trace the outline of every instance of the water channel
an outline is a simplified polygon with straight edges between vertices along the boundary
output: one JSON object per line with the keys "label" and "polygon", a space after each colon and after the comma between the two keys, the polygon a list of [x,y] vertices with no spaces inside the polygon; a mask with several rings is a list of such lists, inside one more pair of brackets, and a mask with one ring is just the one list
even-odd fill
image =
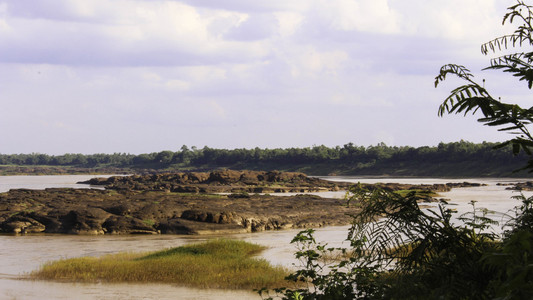
{"label": "water channel", "polygon": [[[145,235],[105,236],[45,235],[0,235],[0,300],[7,299],[233,299],[261,299],[258,295],[250,291],[232,291],[195,289],[165,284],[138,284],[76,283],[26,280],[23,276],[47,262],[63,258],[86,256],[96,256],[125,251],[143,252],[157,250],[205,240],[216,236]],[[510,198],[517,193],[505,189],[505,186],[498,186],[497,183],[511,183],[525,180],[509,179],[469,179],[385,178],[326,177],[331,180],[369,183],[384,182],[392,182],[418,184],[423,182],[428,184],[465,181],[484,183],[488,186],[463,188],[458,188],[446,193],[441,193],[441,197],[449,199],[459,212],[469,211],[471,199],[477,201],[477,206],[505,214],[520,202]],[[261,256],[276,264],[281,264],[289,267],[296,262],[293,257],[294,246],[289,243],[298,230],[287,230],[225,236],[265,245],[269,247]],[[43,189],[49,187],[64,187],[89,188],[75,183],[95,176],[69,176],[0,176],[0,193],[15,188]],[[317,228],[317,239],[336,246],[343,244],[348,226]],[[341,192],[327,194],[327,196],[343,197]]]}

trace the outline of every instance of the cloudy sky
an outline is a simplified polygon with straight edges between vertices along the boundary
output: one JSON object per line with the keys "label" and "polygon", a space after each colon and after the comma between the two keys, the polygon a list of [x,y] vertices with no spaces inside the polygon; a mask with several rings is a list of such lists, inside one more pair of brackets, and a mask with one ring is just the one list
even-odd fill
{"label": "cloudy sky", "polygon": [[495,71],[480,71],[489,61],[480,52],[480,44],[513,29],[500,26],[506,8],[516,2],[509,0],[191,0],[176,1],[134,0],[0,0],[0,153],[143,153],[179,149],[182,145],[219,148],[251,148],[304,147],[316,145],[334,146],[349,143],[366,146],[377,144],[423,146],[464,139],[475,142],[502,140],[505,136],[477,123],[474,118],[457,116],[437,117],[438,105],[459,82],[451,80],[435,90],[434,78],[444,63],[466,64],[479,78],[486,78],[489,89],[508,101],[522,101],[530,95],[527,87]]}

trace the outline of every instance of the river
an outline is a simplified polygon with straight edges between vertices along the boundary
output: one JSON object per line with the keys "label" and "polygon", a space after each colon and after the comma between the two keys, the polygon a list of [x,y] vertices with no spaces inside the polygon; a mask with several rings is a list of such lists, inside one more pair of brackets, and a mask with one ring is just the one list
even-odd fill
{"label": "river", "polygon": [[[94,284],[40,281],[24,279],[24,275],[36,269],[44,263],[57,259],[84,256],[97,256],[124,251],[153,251],[200,241],[218,236],[142,235],[108,236],[49,235],[0,235],[0,300],[7,299],[233,299],[261,299],[256,293],[249,291],[234,291],[195,289],[165,284],[116,284],[98,283]],[[418,184],[423,182],[428,184],[464,181],[486,183],[487,186],[480,187],[458,188],[446,193],[441,193],[442,197],[448,199],[459,212],[469,211],[469,201],[474,200],[478,201],[476,206],[502,213],[507,212],[520,202],[510,198],[515,193],[495,184],[522,181],[514,179],[468,179],[386,178],[326,177],[331,180],[369,183],[384,182],[392,182]],[[246,234],[225,235],[225,237],[236,238],[264,245],[270,247],[260,255],[275,264],[290,266],[296,262],[293,257],[294,246],[289,243],[298,230],[285,230]],[[64,187],[89,188],[76,183],[96,176],[86,175],[67,175],[65,176],[0,176],[0,193],[15,188],[43,189],[49,187]],[[317,240],[325,241],[334,246],[342,245],[347,233],[348,226],[317,228]],[[341,197],[343,192],[326,194]]]}

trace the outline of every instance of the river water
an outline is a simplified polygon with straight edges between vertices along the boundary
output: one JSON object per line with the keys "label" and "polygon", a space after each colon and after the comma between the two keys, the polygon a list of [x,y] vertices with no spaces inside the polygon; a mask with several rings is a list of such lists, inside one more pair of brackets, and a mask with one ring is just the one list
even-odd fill
{"label": "river water", "polygon": [[[95,284],[39,281],[25,279],[24,275],[38,268],[46,262],[63,258],[86,256],[96,256],[125,251],[144,252],[178,246],[219,236],[142,235],[108,236],[48,235],[28,235],[22,236],[0,235],[0,300],[7,299],[233,299],[261,299],[256,293],[249,291],[234,291],[195,289],[165,284],[115,284],[99,283]],[[475,205],[504,214],[520,202],[511,198],[515,193],[495,184],[522,181],[514,179],[462,179],[458,180],[418,178],[369,178],[347,177],[326,177],[330,180],[370,183],[383,182],[392,182],[418,184],[423,183],[427,184],[465,181],[485,183],[489,186],[480,187],[458,188],[446,193],[441,193],[442,197],[448,199],[459,212],[469,211],[471,199],[479,202]],[[298,230],[286,230],[247,234],[224,235],[224,237],[236,238],[268,246],[261,256],[276,264],[287,266],[297,263],[293,258],[294,246],[289,243]],[[68,175],[66,176],[0,176],[0,193],[15,188],[43,189],[49,187],[64,187],[87,188],[90,186],[75,184],[96,176],[87,175]],[[342,246],[349,226],[317,228],[316,238],[333,246]],[[326,194],[330,196],[343,197],[343,192]]]}

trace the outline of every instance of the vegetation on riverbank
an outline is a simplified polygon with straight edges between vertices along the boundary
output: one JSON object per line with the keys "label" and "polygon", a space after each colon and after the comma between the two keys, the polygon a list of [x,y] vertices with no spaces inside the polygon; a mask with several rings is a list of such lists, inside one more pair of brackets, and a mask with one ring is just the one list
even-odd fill
{"label": "vegetation on riverbank", "polygon": [[[296,256],[302,260],[302,267],[289,276],[295,281],[309,283],[309,287],[293,290],[285,288],[275,290],[277,299],[481,299],[533,299],[533,197],[514,196],[523,203],[512,212],[503,212],[503,216],[498,218],[503,221],[503,234],[493,233],[492,226],[500,225],[496,219],[491,219],[487,210],[477,208],[472,200],[473,210],[458,217],[456,222],[452,216],[456,212],[443,203],[434,208],[423,210],[418,204],[416,191],[403,195],[383,189],[368,190],[360,185],[349,190],[352,195],[348,200],[356,203],[360,209],[353,217],[353,224],[348,233],[350,249],[333,249],[316,243],[311,230],[300,232],[292,241],[298,245]],[[498,127],[500,131],[509,132],[514,137],[500,145],[516,155],[521,154],[529,158],[523,168],[533,172],[533,134],[529,131],[533,118],[533,107],[523,108],[514,103],[507,103],[499,97],[492,96],[485,87],[485,80],[478,84],[468,69],[461,65],[449,64],[442,67],[435,81],[435,87],[449,76],[454,75],[465,81],[464,85],[455,88],[439,107],[439,114],[482,114],[478,121],[485,125]],[[516,4],[509,7],[502,23],[518,23],[514,32],[494,39],[482,45],[482,54],[533,45],[533,5],[526,4],[525,0],[517,0]],[[533,52],[518,51],[491,59],[487,69],[502,70],[526,82],[530,90],[533,86]],[[327,265],[319,259],[330,252],[336,253],[349,253],[349,257],[341,256],[340,262]],[[263,289],[261,293],[268,299],[274,298]]]}
{"label": "vegetation on riverbank", "polygon": [[0,154],[0,175],[35,174],[114,174],[173,171],[201,171],[224,168],[238,170],[264,170],[297,171],[312,175],[375,175],[433,177],[437,176],[452,177],[468,177],[489,176],[493,177],[512,176],[529,176],[527,172],[517,173],[512,172],[523,166],[527,160],[527,155],[512,156],[509,146],[494,150],[498,143],[474,143],[460,141],[451,143],[441,143],[435,147],[398,147],[388,146],[382,143],[368,147],[358,146],[351,143],[335,147],[317,146],[302,148],[270,149],[215,149],[207,147],[190,149],[184,145],[179,151],[163,151],[156,153],[135,155],[123,153],[86,155],[80,154],[67,154],[56,156],[35,153],[29,154]]}
{"label": "vegetation on riverbank", "polygon": [[48,263],[30,275],[36,279],[77,281],[86,282],[149,282],[170,283],[188,286],[205,288],[244,289],[253,289],[265,286],[273,288],[288,284],[284,279],[288,271],[280,266],[272,266],[265,259],[252,258],[266,247],[242,241],[222,239],[217,239],[202,243],[178,247],[147,254],[129,253],[122,253],[97,257],[86,257],[67,259]]}
{"label": "vegetation on riverbank", "polygon": [[416,192],[403,195],[382,189],[369,190],[358,186],[351,189],[351,198],[361,210],[354,214],[353,225],[348,233],[351,248],[333,248],[315,241],[312,229],[301,232],[291,241],[297,245],[296,257],[301,261],[301,268],[292,273],[288,278],[308,285],[297,289],[285,288],[274,290],[263,289],[259,291],[265,299],[444,299],[532,299],[532,244],[533,198],[518,197],[524,204],[517,209],[518,218],[513,218],[504,224],[510,229],[501,235],[492,232],[490,227],[499,224],[487,217],[487,211],[473,206],[473,210],[459,217],[463,223],[459,224],[453,220],[454,210],[442,204],[432,209],[421,209]]}
{"label": "vegetation on riverbank", "polygon": [[0,176],[32,175],[79,175],[118,174],[131,174],[139,172],[136,170],[127,168],[111,167],[100,167],[92,168],[69,166],[62,166],[40,165],[35,166],[33,165],[0,165]]}

